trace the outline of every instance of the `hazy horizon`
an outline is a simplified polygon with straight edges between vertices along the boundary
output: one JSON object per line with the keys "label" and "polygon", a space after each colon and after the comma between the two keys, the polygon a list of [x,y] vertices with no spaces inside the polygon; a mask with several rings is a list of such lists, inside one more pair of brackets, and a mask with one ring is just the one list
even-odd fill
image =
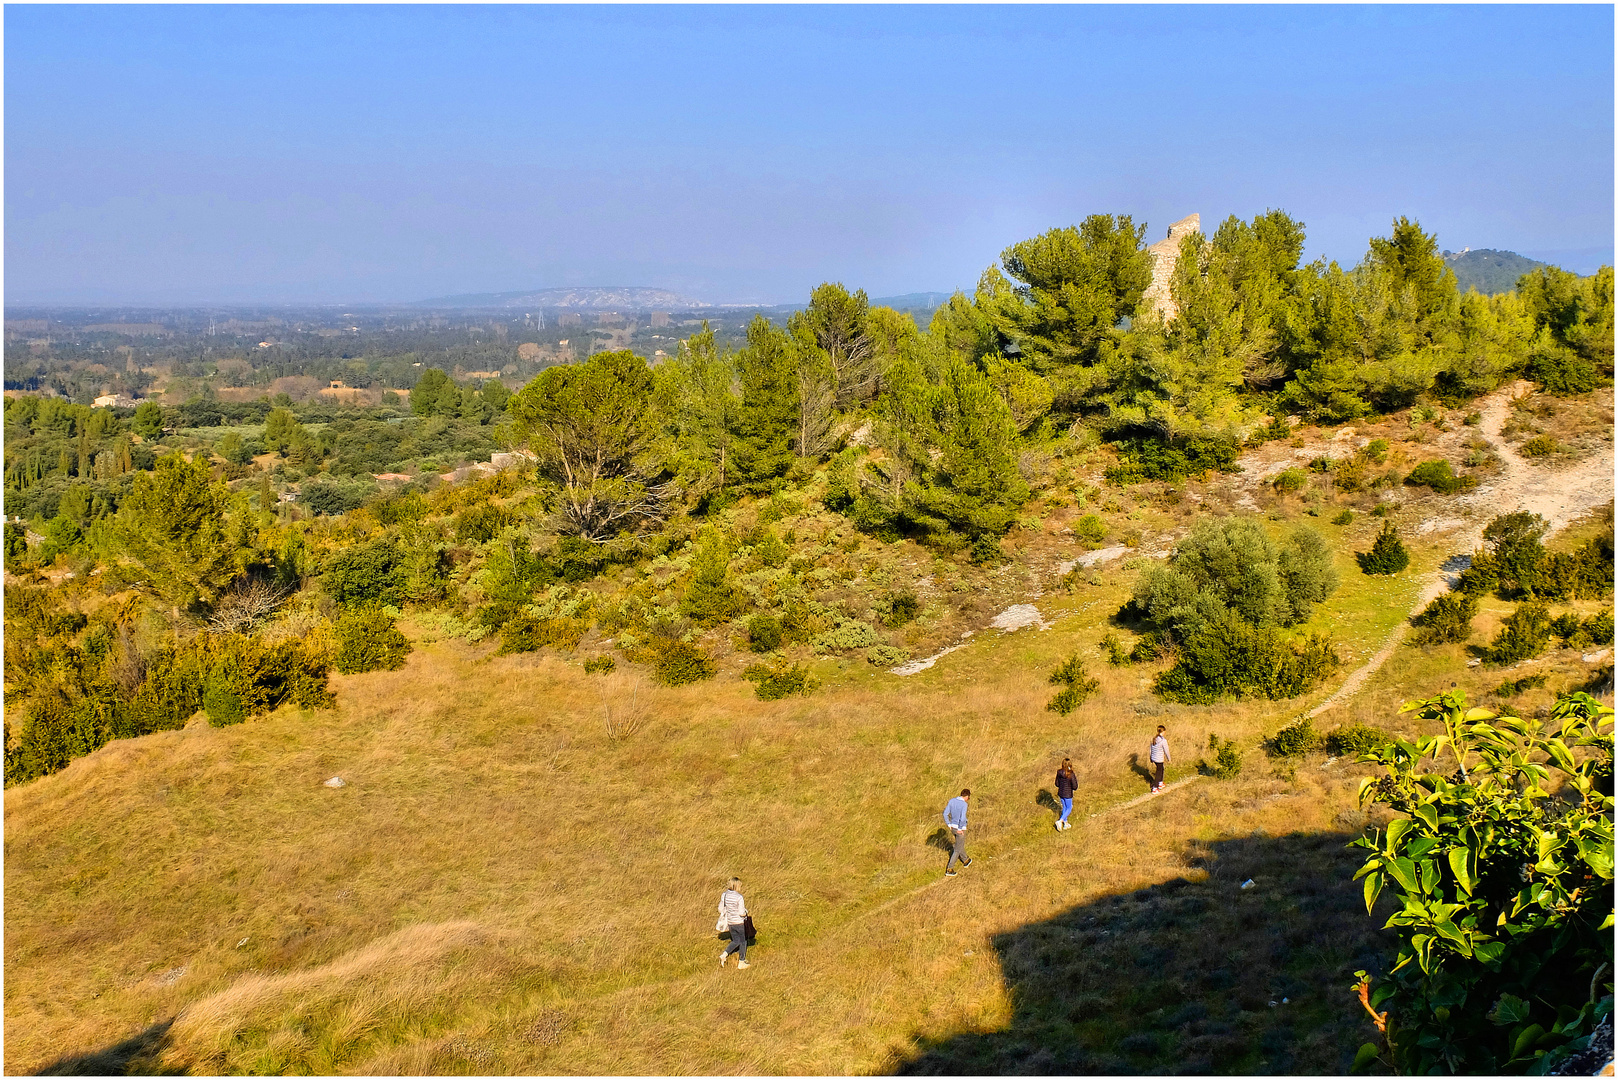
{"label": "hazy horizon", "polygon": [[1008,244],[1095,213],[1130,213],[1156,241],[1170,222],[1197,211],[1205,227],[1281,207],[1308,225],[1306,256],[1353,264],[1400,213],[1435,231],[1442,247],[1506,249],[1586,273],[1613,255],[1613,10],[1609,7],[914,7],[528,8],[36,7],[9,10],[6,47],[6,304],[16,306],[388,305],[456,295],[592,286],[660,287],[713,305],[798,303],[823,279],[882,296],[967,289]]}

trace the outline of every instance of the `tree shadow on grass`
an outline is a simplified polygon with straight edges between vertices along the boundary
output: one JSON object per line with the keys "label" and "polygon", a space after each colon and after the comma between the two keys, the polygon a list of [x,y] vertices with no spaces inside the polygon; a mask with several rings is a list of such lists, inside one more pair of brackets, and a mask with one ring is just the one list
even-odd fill
{"label": "tree shadow on grass", "polygon": [[903,1074],[1052,1074],[1347,1073],[1359,1045],[1376,1037],[1350,990],[1356,970],[1384,971],[1392,940],[1379,929],[1387,912],[1368,917],[1354,873],[1363,860],[1346,846],[1353,833],[1247,837],[1192,845],[1187,864],[1208,873],[1205,881],[1179,878],[1070,909],[1048,920],[996,935],[993,940],[1013,1004],[1013,1019],[1004,1030],[925,1040],[894,1071]]}
{"label": "tree shadow on grass", "polygon": [[[42,1068],[37,1075],[66,1076],[163,1075],[156,1065],[158,1056],[169,1042],[169,1030],[175,1020],[171,1018],[151,1025],[136,1035],[98,1051],[62,1057]],[[171,1071],[166,1075],[180,1075]]]}

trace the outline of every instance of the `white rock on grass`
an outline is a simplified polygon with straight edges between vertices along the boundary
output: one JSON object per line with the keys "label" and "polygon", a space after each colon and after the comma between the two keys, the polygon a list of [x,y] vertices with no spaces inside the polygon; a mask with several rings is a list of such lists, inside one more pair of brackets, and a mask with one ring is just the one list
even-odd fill
{"label": "white rock on grass", "polygon": [[332,788],[340,788],[345,786],[345,781],[339,776],[334,776],[323,783],[326,786]]}

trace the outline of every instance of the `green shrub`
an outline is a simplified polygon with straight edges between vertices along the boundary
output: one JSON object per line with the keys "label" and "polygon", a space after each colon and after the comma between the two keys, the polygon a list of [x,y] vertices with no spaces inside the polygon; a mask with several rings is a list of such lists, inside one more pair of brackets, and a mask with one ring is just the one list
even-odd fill
{"label": "green shrub", "polygon": [[1181,646],[1178,662],[1155,678],[1153,692],[1166,699],[1191,704],[1208,704],[1227,697],[1261,697],[1277,700],[1294,697],[1311,689],[1341,664],[1332,642],[1322,635],[1313,635],[1302,641],[1288,642],[1273,628],[1256,628],[1233,616],[1211,621]]}
{"label": "green shrub", "polygon": [[970,548],[970,561],[977,565],[998,565],[1006,560],[998,537],[989,533],[981,533],[973,541]]}
{"label": "green shrub", "polygon": [[1557,635],[1563,638],[1565,646],[1571,648],[1585,648],[1593,646],[1611,646],[1614,641],[1614,616],[1612,611],[1602,611],[1580,622],[1572,616],[1572,626],[1566,628],[1566,632],[1560,627],[1554,628]]}
{"label": "green shrub", "polygon": [[1124,647],[1123,643],[1115,633],[1109,632],[1103,638],[1100,644],[1102,649],[1107,655],[1109,665],[1119,667],[1130,663],[1133,658],[1130,651]]}
{"label": "green shrub", "polygon": [[1522,443],[1519,449],[1524,456],[1535,458],[1550,456],[1560,451],[1561,447],[1556,439],[1549,435],[1542,434],[1531,438]]}
{"label": "green shrub", "polygon": [[1471,412],[1465,416],[1463,423],[1467,426],[1477,426],[1481,424],[1483,418],[1481,412]]}
{"label": "green shrub", "polygon": [[1307,484],[1308,476],[1304,470],[1294,467],[1283,470],[1272,481],[1272,486],[1274,490],[1283,495],[1295,493],[1302,490]]}
{"label": "green shrub", "polygon": [[1466,476],[1457,476],[1447,460],[1439,459],[1419,464],[1405,479],[1404,483],[1409,486],[1426,486],[1445,495],[1467,490],[1477,485],[1476,477]]}
{"label": "green shrub", "polygon": [[1355,553],[1362,572],[1368,575],[1391,575],[1399,573],[1408,567],[1410,558],[1392,522],[1386,522],[1374,542],[1370,552]]}
{"label": "green shrub", "polygon": [[1356,756],[1390,744],[1393,738],[1386,732],[1371,726],[1357,723],[1340,727],[1332,731],[1325,738],[1325,748],[1328,754],[1338,757]]}
{"label": "green shrub", "polygon": [[338,644],[334,665],[340,673],[351,674],[382,670],[396,670],[402,667],[411,648],[410,643],[396,627],[394,617],[379,608],[371,607],[346,612],[338,620],[335,627]]}
{"label": "green shrub", "polygon": [[678,686],[697,682],[713,677],[716,671],[715,665],[706,653],[695,645],[673,640],[657,650],[654,663],[654,674],[659,681],[668,686]]}
{"label": "green shrub", "polygon": [[916,594],[911,589],[891,593],[888,599],[887,610],[882,620],[888,627],[898,627],[908,624],[918,616],[920,609],[920,603]]}
{"label": "green shrub", "polygon": [[1351,524],[1354,519],[1354,514],[1352,510],[1348,509],[1343,509],[1330,520],[1333,525],[1344,526]]}
{"label": "green shrub", "polygon": [[1314,729],[1310,718],[1304,717],[1281,729],[1265,743],[1265,751],[1272,757],[1288,757],[1313,752],[1321,748],[1324,742],[1323,737]]}
{"label": "green shrub", "polygon": [[1378,465],[1385,463],[1390,447],[1389,441],[1383,437],[1372,440],[1360,451],[1372,462]]}
{"label": "green shrub", "polygon": [[681,612],[703,626],[713,626],[737,617],[747,605],[747,596],[727,579],[728,555],[717,533],[710,533],[697,549],[692,564],[692,577],[681,605]]}
{"label": "green shrub", "polygon": [[1052,672],[1048,679],[1051,684],[1062,685],[1063,689],[1048,703],[1047,710],[1066,717],[1078,708],[1099,686],[1099,681],[1089,677],[1083,662],[1076,653]]}
{"label": "green shrub", "polygon": [[1084,514],[1073,524],[1073,531],[1076,538],[1088,544],[1093,545],[1101,543],[1105,538],[1107,531],[1107,526],[1103,519],[1095,514]]}
{"label": "green shrub", "polygon": [[1108,469],[1105,475],[1108,482],[1125,484],[1146,480],[1175,482],[1213,470],[1228,472],[1233,470],[1238,446],[1233,440],[1216,437],[1193,437],[1180,441],[1167,441],[1154,437],[1119,441],[1116,445],[1122,463]]}
{"label": "green shrub", "polygon": [[865,648],[880,643],[873,627],[862,621],[851,619],[843,619],[837,627],[818,634],[812,638],[812,643],[816,649],[823,651],[843,652],[859,648]]}
{"label": "green shrub", "polygon": [[582,619],[557,617],[542,618],[524,610],[516,614],[502,625],[500,632],[501,640],[499,655],[533,652],[542,647],[552,647],[570,651],[576,648],[588,629],[588,624]]}
{"label": "green shrub", "polygon": [[902,664],[909,660],[911,653],[903,649],[887,645],[878,645],[868,648],[866,656],[867,662],[879,668],[892,668]]}
{"label": "green shrub", "polygon": [[403,602],[402,553],[392,540],[380,539],[368,543],[347,548],[332,556],[326,563],[322,578],[327,592],[340,604],[346,606],[391,605],[396,606]]}
{"label": "green shrub", "polygon": [[1548,677],[1545,673],[1523,677],[1517,680],[1504,682],[1494,689],[1494,695],[1501,697],[1517,696],[1531,689],[1545,687]]}
{"label": "green shrub", "polygon": [[1198,761],[1198,772],[1220,779],[1230,779],[1239,774],[1243,763],[1242,755],[1234,740],[1221,740],[1216,734],[1210,733],[1208,747],[1208,753],[1213,759],[1211,763],[1205,758]]}
{"label": "green shrub", "polygon": [[1485,653],[1485,658],[1490,664],[1503,665],[1539,656],[1548,646],[1551,633],[1551,620],[1548,608],[1540,603],[1526,602],[1519,605],[1511,616],[1507,618]]}
{"label": "green shrub", "polygon": [[616,670],[616,661],[611,655],[598,655],[585,660],[583,667],[586,673],[597,674],[607,674]]}
{"label": "green shrub", "polygon": [[768,653],[780,648],[782,641],[782,628],[780,620],[773,616],[765,614],[756,614],[747,621],[749,649],[755,653]]}
{"label": "green shrub", "polygon": [[1411,620],[1417,631],[1414,637],[1415,642],[1422,645],[1464,643],[1472,634],[1472,620],[1480,609],[1477,597],[1460,592],[1450,592],[1436,598]]}
{"label": "green shrub", "polygon": [[755,664],[745,668],[743,677],[754,683],[756,697],[763,701],[778,700],[793,694],[803,694],[809,692],[810,684],[807,668],[801,665],[790,665],[781,664],[770,666]]}

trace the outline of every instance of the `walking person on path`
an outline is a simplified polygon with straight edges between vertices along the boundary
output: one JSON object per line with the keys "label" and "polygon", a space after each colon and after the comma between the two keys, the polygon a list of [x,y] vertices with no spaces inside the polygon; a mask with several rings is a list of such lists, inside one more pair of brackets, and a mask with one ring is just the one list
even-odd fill
{"label": "walking person on path", "polygon": [[728,927],[730,942],[720,954],[719,965],[723,968],[731,952],[739,953],[737,969],[746,969],[750,967],[747,961],[746,919],[748,914],[743,897],[739,889],[741,883],[738,877],[732,877],[719,900],[719,923],[721,927]]}
{"label": "walking person on path", "polygon": [[952,833],[954,838],[953,848],[946,865],[946,876],[956,876],[954,865],[959,860],[961,867],[969,867],[972,861],[965,853],[968,806],[968,801],[971,795],[970,789],[962,788],[960,795],[950,800],[946,806],[944,813],[945,823]]}
{"label": "walking person on path", "polygon": [[1072,811],[1072,802],[1076,784],[1076,776],[1069,758],[1064,758],[1055,778],[1056,792],[1061,804],[1061,815],[1054,825],[1058,832],[1071,828],[1068,819]]}
{"label": "walking person on path", "polygon": [[1155,778],[1150,793],[1156,793],[1162,790],[1164,782],[1165,765],[1171,757],[1165,735],[1166,727],[1159,725],[1149,750],[1149,759],[1155,766]]}

